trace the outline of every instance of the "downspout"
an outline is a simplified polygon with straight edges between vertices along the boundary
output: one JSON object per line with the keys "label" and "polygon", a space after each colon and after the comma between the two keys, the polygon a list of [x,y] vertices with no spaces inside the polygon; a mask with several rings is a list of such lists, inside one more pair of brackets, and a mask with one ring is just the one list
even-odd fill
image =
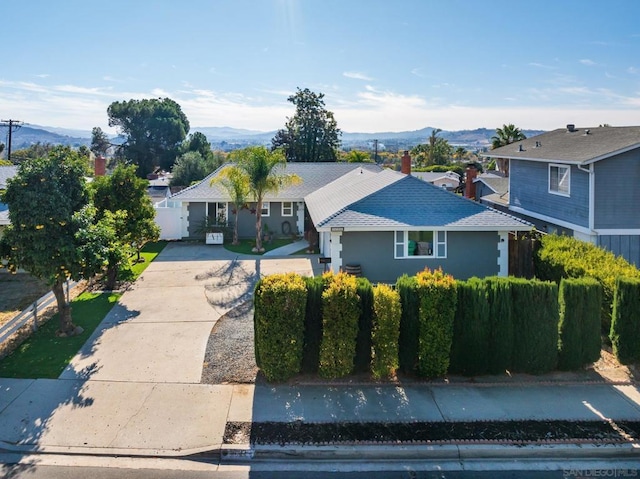
{"label": "downspout", "polygon": [[596,234],[594,230],[595,224],[595,170],[594,163],[590,163],[587,168],[581,165],[577,165],[578,169],[589,174],[589,214],[588,225],[589,229],[594,235]]}

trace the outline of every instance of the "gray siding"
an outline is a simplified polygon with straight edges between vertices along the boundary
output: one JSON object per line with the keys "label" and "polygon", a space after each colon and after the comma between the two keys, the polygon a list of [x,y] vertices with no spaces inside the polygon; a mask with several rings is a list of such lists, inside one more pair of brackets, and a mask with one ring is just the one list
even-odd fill
{"label": "gray siding", "polygon": [[398,277],[405,273],[413,275],[427,267],[431,269],[442,267],[443,271],[451,274],[457,279],[466,279],[473,276],[484,277],[498,274],[498,232],[447,232],[447,258],[421,259],[394,259],[394,232],[345,232],[342,236],[342,252],[343,266],[347,264],[361,264],[363,275],[373,282],[395,283]]}
{"label": "gray siding", "polygon": [[[263,228],[266,223],[270,230],[274,232],[276,237],[283,236],[283,224],[286,220],[290,223],[292,233],[296,233],[297,211],[297,203],[293,201],[293,216],[282,217],[281,202],[270,202],[270,217],[262,217]],[[240,220],[239,225],[239,236],[242,238],[251,238],[255,237],[256,231],[255,229],[256,215],[251,213],[250,210],[241,210],[239,216]],[[235,221],[235,215],[230,215],[230,221]],[[249,207],[255,207],[253,203]]]}
{"label": "gray siding", "polygon": [[595,164],[595,212],[594,225],[596,229],[635,229],[640,228],[640,215],[638,211],[640,201],[640,153],[637,149],[617,156],[600,161]]}
{"label": "gray siding", "polygon": [[598,237],[598,245],[618,256],[621,256],[637,267],[640,267],[640,236],[636,235],[603,235]]}
{"label": "gray siding", "polygon": [[511,160],[510,167],[510,205],[584,227],[588,227],[589,211],[589,182],[588,173],[581,171],[576,166],[571,166],[570,197],[566,197],[548,193],[548,163],[518,160]]}
{"label": "gray siding", "polygon": [[197,230],[206,216],[206,203],[188,203],[188,237],[193,238],[204,238],[204,233],[200,234],[196,233]]}

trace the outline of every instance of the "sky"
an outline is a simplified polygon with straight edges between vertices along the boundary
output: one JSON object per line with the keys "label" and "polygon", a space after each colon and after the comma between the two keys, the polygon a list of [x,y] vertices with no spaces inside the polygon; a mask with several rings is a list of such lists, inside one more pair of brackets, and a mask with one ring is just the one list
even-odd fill
{"label": "sky", "polygon": [[339,128],[347,132],[378,132],[416,130],[426,127],[454,130],[498,127],[510,122],[523,129],[556,129],[571,123],[581,126],[640,124],[640,0],[284,0],[0,0],[0,20],[3,44],[0,60],[0,118],[41,125],[86,130],[96,126],[115,133],[108,125],[107,107],[114,101],[168,97],[178,102],[193,128],[219,126],[265,131],[282,128],[295,109],[286,99],[300,87],[324,94],[325,106],[334,113]]}

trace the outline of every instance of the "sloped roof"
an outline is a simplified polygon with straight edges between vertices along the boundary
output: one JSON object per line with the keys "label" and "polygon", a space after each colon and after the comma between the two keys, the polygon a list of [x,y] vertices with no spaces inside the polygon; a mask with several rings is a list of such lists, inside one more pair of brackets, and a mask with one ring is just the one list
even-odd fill
{"label": "sloped roof", "polygon": [[6,189],[7,185],[7,180],[14,177],[18,171],[18,166],[0,166],[0,190]]}
{"label": "sloped roof", "polygon": [[521,159],[536,161],[586,164],[601,160],[620,153],[640,147],[640,126],[632,126],[628,127],[604,127],[576,128],[571,132],[564,128],[545,133],[492,150],[481,156],[492,158]]}
{"label": "sloped roof", "polygon": [[509,182],[508,178],[503,177],[491,174],[482,174],[477,177],[474,181],[474,183],[479,181],[484,183],[496,193],[500,195],[508,193],[509,186]]}
{"label": "sloped roof", "polygon": [[411,175],[425,181],[429,182],[433,182],[443,178],[450,179],[459,183],[461,179],[457,173],[450,171],[446,172],[411,172]]}
{"label": "sloped roof", "polygon": [[[296,174],[302,179],[302,183],[283,188],[275,195],[266,195],[265,200],[301,201],[304,197],[353,170],[360,169],[371,171],[381,171],[381,167],[371,163],[314,162],[296,162],[283,164],[279,169],[288,174]],[[218,175],[220,171],[232,164],[224,164],[200,182],[173,195],[171,200],[190,201],[225,201],[229,198],[227,192],[219,185],[210,186],[210,180]]]}
{"label": "sloped roof", "polygon": [[532,225],[510,215],[497,211],[475,202],[413,177],[387,170],[377,174],[362,174],[359,180],[352,180],[351,184],[347,179],[343,178],[304,198],[312,218],[317,228],[324,228],[340,227],[351,230],[374,230],[444,228],[451,230],[472,230],[476,231],[513,230],[530,230]]}

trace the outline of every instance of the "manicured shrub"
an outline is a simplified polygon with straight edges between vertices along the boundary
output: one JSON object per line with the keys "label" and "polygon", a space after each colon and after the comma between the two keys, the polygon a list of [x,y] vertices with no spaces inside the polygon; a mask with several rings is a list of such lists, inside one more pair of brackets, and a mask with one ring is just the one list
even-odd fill
{"label": "manicured shrub", "polygon": [[372,351],[372,336],[373,304],[374,300],[373,293],[373,287],[367,278],[357,278],[357,293],[360,300],[360,314],[358,324],[358,333],[356,343],[356,352],[354,368],[354,372],[369,372],[371,367]]}
{"label": "manicured shrub", "polygon": [[510,278],[512,297],[512,309],[514,329],[513,371],[518,372],[537,374],[548,372],[556,368],[558,353],[558,291],[556,283],[514,278]]}
{"label": "manicured shrub", "polygon": [[558,369],[569,370],[578,369],[599,359],[601,350],[600,317],[602,297],[602,287],[594,278],[580,278],[578,279],[563,279],[560,283],[559,291],[558,364]]}
{"label": "manicured shrub", "polygon": [[322,294],[324,289],[325,281],[322,277],[305,277],[307,289],[307,297],[305,318],[304,341],[302,368],[302,372],[314,374],[318,372],[320,345],[322,337]]}
{"label": "manicured shrub", "polygon": [[616,358],[623,364],[629,364],[635,362],[640,361],[640,279],[634,278],[626,278],[622,277],[617,279],[614,298],[613,316],[610,337]]}
{"label": "manicured shrub", "polygon": [[329,275],[330,279],[322,295],[323,332],[320,348],[320,355],[319,374],[326,378],[336,378],[344,376],[352,372],[354,367],[354,360],[356,349],[356,339],[358,332],[358,322],[360,314],[360,300],[357,294],[357,282],[354,276],[342,272],[335,275]]}
{"label": "manicured shrub", "polygon": [[640,271],[621,257],[617,257],[612,253],[595,245],[567,236],[547,235],[542,238],[542,247],[538,249],[535,258],[537,275],[539,279],[553,281],[559,284],[561,278],[576,278],[586,276],[595,278],[602,285],[603,291],[603,297],[601,313],[601,326],[603,334],[608,334],[611,326],[611,317],[616,277],[640,278]]}
{"label": "manicured shrub", "polygon": [[477,278],[472,278],[467,281],[457,281],[457,288],[458,299],[454,323],[450,371],[466,375],[478,375],[488,373],[489,364],[490,322],[487,283]]}
{"label": "manicured shrub", "polygon": [[420,303],[417,291],[417,282],[415,277],[410,277],[406,274],[397,279],[396,288],[399,294],[401,305],[401,314],[399,340],[399,369],[406,373],[412,372],[417,368],[418,356],[419,332],[419,309]]}
{"label": "manicured shrub", "polygon": [[489,332],[488,370],[490,374],[503,374],[506,370],[510,370],[512,366],[514,341],[514,329],[512,311],[511,282],[508,278],[500,277],[491,277],[485,279],[487,286],[487,299],[489,311]]}
{"label": "manicured shrub", "polygon": [[307,293],[305,282],[299,275],[293,273],[270,275],[259,281],[256,286],[254,298],[254,321],[256,361],[268,380],[273,381],[280,381],[285,380],[300,372],[301,368],[304,336],[304,327]]}
{"label": "manicured shrub", "polygon": [[453,325],[457,299],[456,283],[452,276],[443,273],[441,269],[433,271],[426,269],[416,275],[417,287],[420,301],[419,318],[418,374],[429,377],[436,377],[445,375],[448,369],[450,358],[450,352],[453,334]]}
{"label": "manicured shrub", "polygon": [[373,306],[372,353],[371,372],[375,378],[393,377],[398,367],[398,351],[401,310],[399,293],[386,285],[380,284],[373,288]]}

